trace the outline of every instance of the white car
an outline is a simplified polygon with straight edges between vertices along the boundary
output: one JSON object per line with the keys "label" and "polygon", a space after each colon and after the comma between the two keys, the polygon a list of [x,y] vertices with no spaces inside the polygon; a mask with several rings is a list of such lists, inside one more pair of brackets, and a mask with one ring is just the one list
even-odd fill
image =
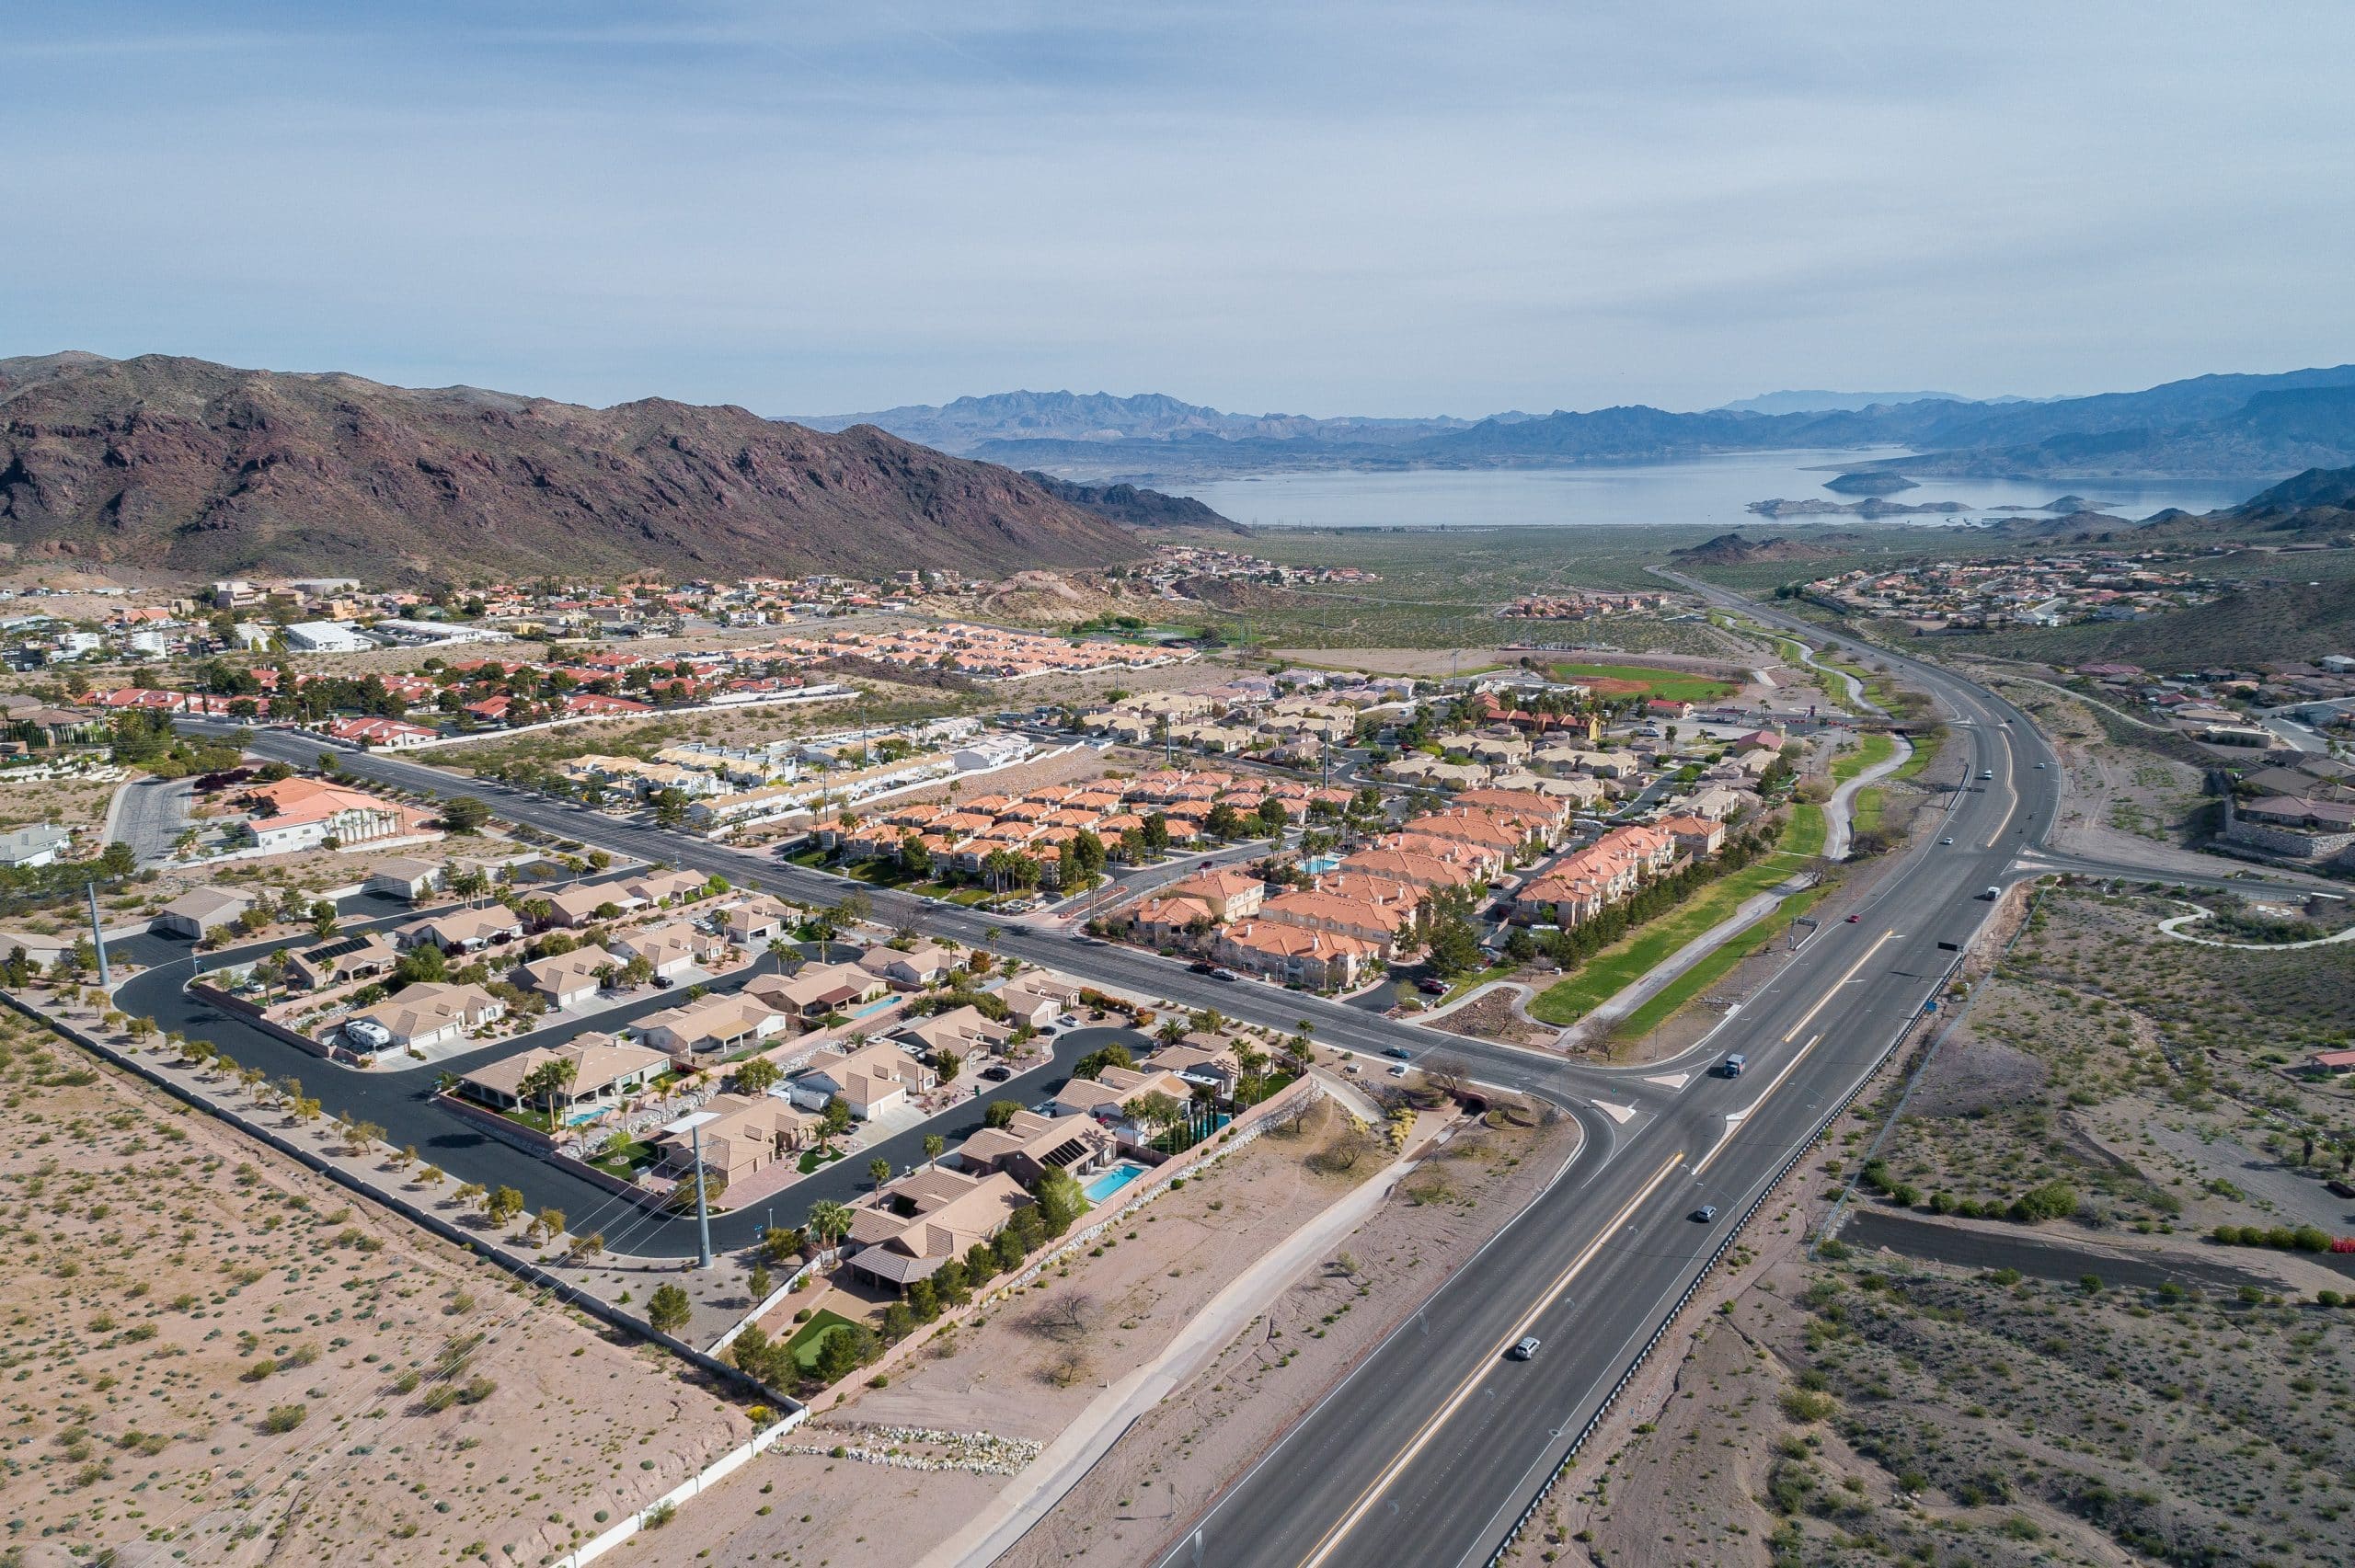
{"label": "white car", "polygon": [[1396,1064],[1387,1070],[1388,1075],[1394,1078],[1402,1079],[1407,1075],[1408,1068],[1404,1064]]}

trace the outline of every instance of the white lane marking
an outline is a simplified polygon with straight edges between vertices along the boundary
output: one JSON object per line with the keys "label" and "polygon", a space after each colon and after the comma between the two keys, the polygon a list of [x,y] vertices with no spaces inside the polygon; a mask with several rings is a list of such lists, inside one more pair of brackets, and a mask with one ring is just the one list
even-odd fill
{"label": "white lane marking", "polygon": [[1749,1105],[1727,1115],[1727,1126],[1717,1143],[1694,1169],[1696,1179],[1727,1145],[1747,1118],[1763,1105],[1824,1036],[1820,1033],[1810,1037]]}
{"label": "white lane marking", "polygon": [[1679,1072],[1646,1076],[1643,1082],[1661,1085],[1673,1090],[1680,1090],[1693,1078],[1691,1072]]}
{"label": "white lane marking", "polygon": [[1590,1102],[1618,1123],[1624,1125],[1636,1115],[1635,1107],[1617,1104],[1598,1099]]}
{"label": "white lane marking", "polygon": [[1995,847],[2016,809],[2019,802],[2019,794],[2011,783],[2015,763],[2009,731],[1998,728],[1995,732],[2002,742],[2005,756],[2002,778],[2007,799],[2006,808],[1994,831],[1983,847],[1990,850]]}
{"label": "white lane marking", "polygon": [[1901,934],[1891,929],[1884,932],[1849,968],[1832,987],[1829,988],[1801,1019],[1782,1038],[1782,1043],[1787,1044],[1797,1037],[1812,1021],[1815,1016],[1832,1000],[1888,941],[1898,938]]}

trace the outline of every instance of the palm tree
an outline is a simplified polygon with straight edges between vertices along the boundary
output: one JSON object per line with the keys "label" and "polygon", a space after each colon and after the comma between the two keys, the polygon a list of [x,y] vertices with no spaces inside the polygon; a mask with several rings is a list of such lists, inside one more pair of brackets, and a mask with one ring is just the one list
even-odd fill
{"label": "palm tree", "polygon": [[937,1133],[925,1135],[923,1140],[923,1148],[929,1166],[936,1168],[937,1160],[945,1150],[945,1138]]}
{"label": "palm tree", "polygon": [[848,1207],[833,1200],[823,1200],[812,1206],[806,1221],[807,1230],[819,1244],[821,1252],[831,1252],[836,1242],[848,1233],[853,1217]]}
{"label": "palm tree", "polygon": [[579,1064],[577,1058],[557,1056],[549,1058],[528,1071],[519,1082],[518,1089],[526,1097],[536,1095],[542,1099],[544,1114],[553,1130],[556,1121],[556,1103],[557,1096],[568,1092],[577,1079]]}
{"label": "palm tree", "polygon": [[775,961],[776,972],[783,974],[787,955],[794,951],[792,944],[783,936],[770,938],[765,950]]}
{"label": "palm tree", "polygon": [[880,1157],[869,1161],[868,1173],[878,1192],[890,1180],[891,1173],[890,1162]]}

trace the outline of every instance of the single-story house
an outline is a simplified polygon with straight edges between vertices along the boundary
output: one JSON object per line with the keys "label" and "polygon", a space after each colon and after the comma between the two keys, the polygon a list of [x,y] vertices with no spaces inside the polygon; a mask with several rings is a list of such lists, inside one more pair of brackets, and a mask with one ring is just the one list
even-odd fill
{"label": "single-story house", "polygon": [[844,1252],[850,1268],[872,1280],[900,1288],[930,1276],[953,1258],[961,1258],[974,1244],[993,1240],[1017,1210],[1032,1201],[1016,1178],[1000,1171],[978,1177],[939,1168],[927,1168],[912,1173],[884,1189],[874,1205],[856,1207]]}
{"label": "single-story house", "polygon": [[1080,1175],[1109,1164],[1118,1155],[1117,1140],[1095,1117],[1079,1113],[1051,1116],[1028,1110],[1018,1110],[1005,1128],[983,1128],[961,1144],[955,1154],[959,1169],[971,1176],[1003,1172],[1028,1186],[1051,1169]]}
{"label": "single-story house", "polygon": [[1008,1023],[1027,1024],[1035,1029],[1049,1026],[1069,1003],[1063,996],[1032,984],[1030,976],[1025,975],[1006,983],[994,994],[1008,1008]]}
{"label": "single-story house", "polygon": [[925,1057],[934,1057],[943,1049],[952,1051],[962,1057],[1000,1047],[1011,1037],[1011,1030],[969,1004],[904,1023],[896,1033],[897,1037],[916,1047]]}
{"label": "single-story house", "polygon": [[618,968],[625,961],[605,949],[586,945],[563,954],[541,957],[518,966],[511,975],[512,982],[520,988],[545,997],[552,1007],[561,1010],[592,1001],[603,988],[596,971],[605,967]]}
{"label": "single-story house", "polygon": [[412,948],[427,943],[442,948],[445,954],[474,953],[500,943],[519,939],[523,933],[523,921],[501,905],[488,905],[484,907],[455,910],[398,927],[395,933],[403,946]]}
{"label": "single-story house", "polygon": [[[703,1168],[730,1185],[816,1141],[820,1119],[775,1095],[752,1097],[720,1093],[701,1107],[718,1118],[698,1128]],[[656,1173],[684,1180],[694,1173],[696,1134],[665,1132],[654,1140],[661,1152]]]}
{"label": "single-story house", "polygon": [[1133,1070],[1105,1066],[1095,1080],[1074,1077],[1054,1096],[1054,1103],[1062,1111],[1109,1121],[1125,1120],[1131,1107],[1152,1093],[1163,1093],[1183,1106],[1192,1099],[1192,1087],[1175,1072],[1148,1064]]}
{"label": "single-story house", "polygon": [[621,933],[610,940],[611,950],[625,958],[645,957],[658,978],[676,978],[696,966],[718,960],[724,949],[723,939],[699,931],[685,921],[674,921],[655,927]]}
{"label": "single-story house", "polygon": [[286,969],[293,983],[308,989],[316,989],[386,972],[397,962],[397,949],[379,933],[371,932],[287,956]]}
{"label": "single-story house", "polygon": [[[628,893],[620,884],[609,883],[576,884],[532,895],[548,905],[547,925],[575,929],[585,926],[600,918],[610,918],[643,908],[644,901]],[[610,910],[614,913],[601,917],[598,911]]]}
{"label": "single-story house", "polygon": [[251,894],[213,887],[200,887],[166,904],[154,918],[154,929],[201,940],[217,928],[236,921],[256,902]]}
{"label": "single-story house", "polygon": [[1198,1031],[1153,1053],[1144,1062],[1145,1066],[1176,1074],[1190,1085],[1208,1089],[1220,1100],[1232,1097],[1241,1077],[1239,1058],[1232,1043],[1215,1035]]}
{"label": "single-story house", "polygon": [[[570,1082],[555,1098],[559,1109],[622,1101],[657,1078],[670,1064],[663,1053],[624,1042],[603,1034],[585,1034],[558,1047],[534,1047],[473,1070],[457,1080],[454,1093],[501,1111],[521,1107],[526,1097],[523,1086],[529,1076],[550,1060],[569,1061],[574,1069]],[[546,1108],[541,1095],[529,1095],[533,1108]]]}
{"label": "single-story house", "polygon": [[[342,1024],[346,1038],[364,1048],[421,1048],[454,1039],[505,1016],[506,1005],[478,986],[414,984],[388,1001],[350,1015]],[[382,1040],[370,1037],[381,1033]]]}
{"label": "single-story house", "polygon": [[657,871],[625,880],[621,885],[624,889],[649,906],[685,900],[697,896],[709,885],[706,876],[688,871]]}
{"label": "single-story house", "polygon": [[72,844],[74,835],[72,829],[44,824],[29,827],[0,834],[0,865],[31,868],[46,866],[55,863]]}
{"label": "single-story house", "polygon": [[389,895],[413,903],[438,887],[442,881],[442,868],[435,864],[408,857],[389,857],[376,863],[363,885],[363,892]]}
{"label": "single-story house", "polygon": [[787,1027],[787,1016],[755,997],[741,993],[708,997],[645,1017],[637,1026],[644,1041],[670,1053],[674,1060],[690,1063],[695,1056],[723,1052],[742,1044],[765,1039]]}
{"label": "single-story house", "polygon": [[845,1049],[822,1049],[812,1056],[806,1070],[789,1086],[793,1104],[821,1112],[829,1102],[840,1096],[856,1119],[868,1120],[905,1104],[910,1093],[933,1086],[932,1071],[894,1043],[882,1040]]}
{"label": "single-story house", "polygon": [[936,944],[921,942],[904,952],[880,946],[868,949],[857,960],[858,967],[901,989],[914,990],[935,985],[946,978],[955,967],[955,955]]}
{"label": "single-story house", "polygon": [[815,1018],[839,1009],[860,1005],[887,994],[890,988],[884,980],[856,965],[810,963],[788,976],[760,976],[746,985],[744,991],[797,1018]]}
{"label": "single-story house", "polygon": [[756,896],[729,909],[725,913],[724,931],[729,940],[735,944],[749,948],[761,947],[785,934],[792,920],[790,912],[776,899],[764,896]]}

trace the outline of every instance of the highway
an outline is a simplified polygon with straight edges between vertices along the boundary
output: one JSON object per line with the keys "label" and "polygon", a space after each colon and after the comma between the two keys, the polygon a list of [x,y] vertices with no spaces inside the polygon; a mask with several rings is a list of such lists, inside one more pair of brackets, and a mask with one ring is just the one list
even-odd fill
{"label": "highway", "polygon": [[[1580,1116],[1590,1137],[1564,1173],[1218,1500],[1159,1560],[1167,1565],[1452,1564],[1486,1562],[1717,1245],[1720,1229],[1747,1209],[1923,1010],[1955,957],[1938,944],[1966,941],[1993,908],[1980,895],[2009,879],[2012,859],[2051,821],[2061,777],[2050,751],[2016,709],[1942,670],[1901,661],[1948,709],[1972,775],[1940,832],[1927,835],[1881,883],[1855,922],[1828,925],[1714,1037],[1710,1056],[1740,1050],[1750,1065],[1738,1080],[1698,1071],[1662,1096],[1619,1094],[1616,1111]],[[1525,1333],[1542,1341],[1534,1360],[1511,1361],[1504,1352]],[[1643,1076],[1674,1080],[1690,1061]],[[1703,1204],[1718,1209],[1710,1223],[1689,1218]]]}
{"label": "highway", "polygon": [[[1361,1051],[1445,1049],[1482,1081],[1541,1095],[1576,1116],[1584,1139],[1549,1187],[1170,1544],[1169,1564],[1435,1564],[1485,1562],[1716,1248],[1726,1227],[1745,1211],[1924,1009],[1954,957],[1938,944],[1967,940],[1991,909],[1979,896],[2013,876],[2012,860],[2051,822],[2061,773],[2022,714],[1953,675],[1876,650],[1939,699],[1970,761],[1970,785],[1952,797],[1948,820],[1893,866],[1854,922],[1827,925],[1699,1051],[1642,1070],[1594,1068],[1499,1044],[1439,1037],[1412,1024],[1253,982],[1223,983],[1153,955],[1007,923],[989,945],[1107,985],[1286,1029],[1307,1018],[1323,1042]],[[850,887],[840,879],[539,797],[478,784],[398,758],[358,754],[343,764],[354,775],[426,792],[476,794],[502,817],[645,859],[713,872],[806,902],[834,902]],[[872,889],[877,918],[973,944],[988,941],[989,916]],[[306,738],[263,729],[240,737],[256,754],[306,763],[317,750]],[[1748,1055],[1749,1071],[1731,1081],[1701,1070],[1729,1049]],[[1533,1361],[1508,1361],[1502,1353],[1524,1333],[1543,1342]],[[358,1077],[324,1069],[306,1081],[334,1108],[332,1080]],[[1702,1203],[1719,1210],[1712,1223],[1687,1218]],[[1743,601],[1745,613],[1779,618]]]}

